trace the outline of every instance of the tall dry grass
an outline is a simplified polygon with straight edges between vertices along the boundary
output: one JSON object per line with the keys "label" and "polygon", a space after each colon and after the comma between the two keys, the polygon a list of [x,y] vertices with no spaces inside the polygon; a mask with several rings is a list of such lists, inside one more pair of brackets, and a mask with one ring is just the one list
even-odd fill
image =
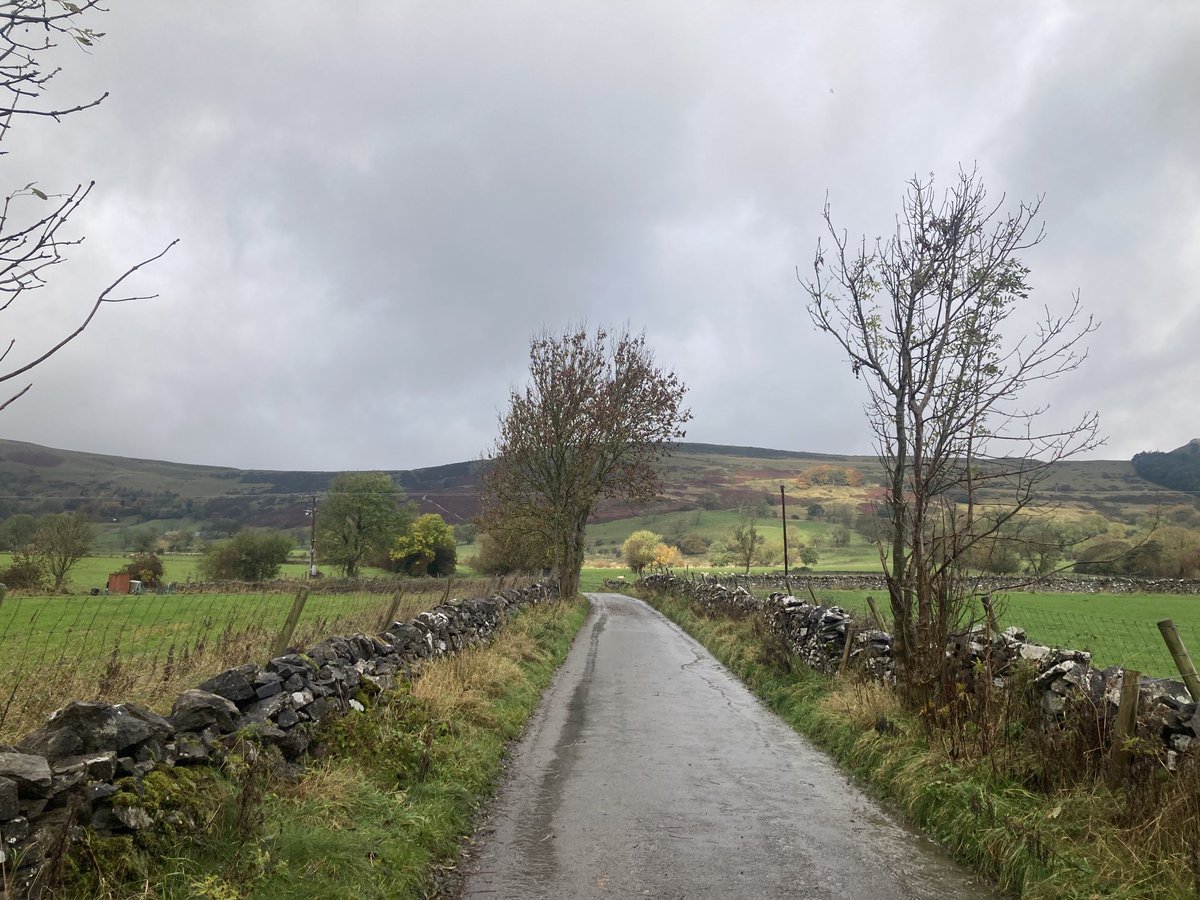
{"label": "tall dry grass", "polygon": [[[166,714],[178,693],[229,667],[268,660],[294,599],[290,594],[249,593],[78,597],[7,597],[0,604],[0,743],[10,742],[42,724],[48,714],[72,700],[136,703]],[[310,595],[289,646],[308,647],[333,634],[374,633],[383,629],[394,594]],[[497,581],[455,581],[449,593],[445,582],[407,583],[394,618],[405,621],[449,598],[486,596],[497,588]]]}

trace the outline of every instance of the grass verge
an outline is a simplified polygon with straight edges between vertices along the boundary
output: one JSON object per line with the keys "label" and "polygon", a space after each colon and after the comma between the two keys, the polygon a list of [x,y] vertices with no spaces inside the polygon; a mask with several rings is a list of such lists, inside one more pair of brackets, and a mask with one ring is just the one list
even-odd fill
{"label": "grass verge", "polygon": [[210,824],[199,835],[143,834],[128,838],[85,840],[70,861],[71,882],[57,896],[100,898],[158,897],[171,898],[402,898],[427,896],[436,888],[440,872],[454,865],[461,838],[470,832],[476,811],[494,789],[508,742],[517,737],[587,616],[587,603],[580,601],[527,608],[511,620],[489,647],[429,664],[408,689],[388,692],[366,714],[350,715],[328,725],[321,738],[325,754],[294,777],[267,753],[236,754],[200,791],[142,799],[151,809]]}
{"label": "grass verge", "polygon": [[1067,785],[1056,768],[1067,754],[1015,716],[1004,724],[1013,738],[988,755],[950,744],[901,707],[892,691],[855,679],[830,679],[794,662],[783,646],[755,619],[701,618],[683,601],[670,598],[644,598],[700,641],[785,721],[829,751],[844,769],[854,774],[967,864],[1017,896],[1029,898],[1121,898],[1125,900],[1178,900],[1200,896],[1200,778],[1194,765],[1169,777],[1153,769],[1134,785],[1112,791],[1093,777]]}

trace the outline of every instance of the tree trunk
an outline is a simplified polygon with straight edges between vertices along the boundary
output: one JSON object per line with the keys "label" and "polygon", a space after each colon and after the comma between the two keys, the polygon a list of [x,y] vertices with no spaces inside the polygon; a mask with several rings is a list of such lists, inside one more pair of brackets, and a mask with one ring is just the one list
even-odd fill
{"label": "tree trunk", "polygon": [[572,599],[579,594],[580,574],[584,557],[584,541],[586,522],[585,518],[576,523],[571,534],[567,537],[562,553],[562,560],[559,567],[558,578],[560,598],[565,599]]}

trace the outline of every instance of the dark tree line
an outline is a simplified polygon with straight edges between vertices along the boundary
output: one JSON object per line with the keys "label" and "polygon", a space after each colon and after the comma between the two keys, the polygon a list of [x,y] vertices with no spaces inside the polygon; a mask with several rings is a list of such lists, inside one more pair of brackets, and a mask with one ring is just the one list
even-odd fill
{"label": "dark tree line", "polygon": [[1190,444],[1169,452],[1151,451],[1136,454],[1131,461],[1136,472],[1143,479],[1173,490],[1189,492],[1200,492],[1200,448]]}

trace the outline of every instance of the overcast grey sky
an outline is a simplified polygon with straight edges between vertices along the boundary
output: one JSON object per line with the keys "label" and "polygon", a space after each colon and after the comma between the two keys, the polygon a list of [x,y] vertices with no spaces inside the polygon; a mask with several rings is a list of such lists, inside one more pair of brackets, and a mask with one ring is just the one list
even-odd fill
{"label": "overcast grey sky", "polygon": [[5,313],[5,328],[26,358],[75,322],[99,285],[178,236],[180,244],[136,282],[159,299],[107,308],[86,334],[37,371],[31,393],[0,414],[3,436],[72,449],[196,463],[283,469],[411,468],[476,458],[490,443],[509,388],[524,380],[530,334],[580,320],[631,325],[690,386],[690,440],[841,453],[871,452],[860,389],[830,338],[814,333],[794,271],[810,265],[826,191],[840,225],[872,236],[887,231],[909,177],[933,173],[947,186],[960,165],[977,166],[993,195],[1025,200],[1043,193],[1047,240],[1027,255],[1037,302],[1065,310],[1074,290],[1102,323],[1082,372],[1054,382],[1046,398],[1063,421],[1095,408],[1110,442],[1093,456],[1124,459],[1141,449],[1170,449],[1200,435],[1200,52],[1200,5],[1194,1],[818,2],[181,2],[117,0],[93,24],[107,34],[92,53],[66,52],[51,97],[62,105],[110,90],[101,107],[62,120],[17,123],[2,161],[5,191],[35,180],[48,192],[95,178],[97,190],[72,223],[88,240],[35,301]]}

